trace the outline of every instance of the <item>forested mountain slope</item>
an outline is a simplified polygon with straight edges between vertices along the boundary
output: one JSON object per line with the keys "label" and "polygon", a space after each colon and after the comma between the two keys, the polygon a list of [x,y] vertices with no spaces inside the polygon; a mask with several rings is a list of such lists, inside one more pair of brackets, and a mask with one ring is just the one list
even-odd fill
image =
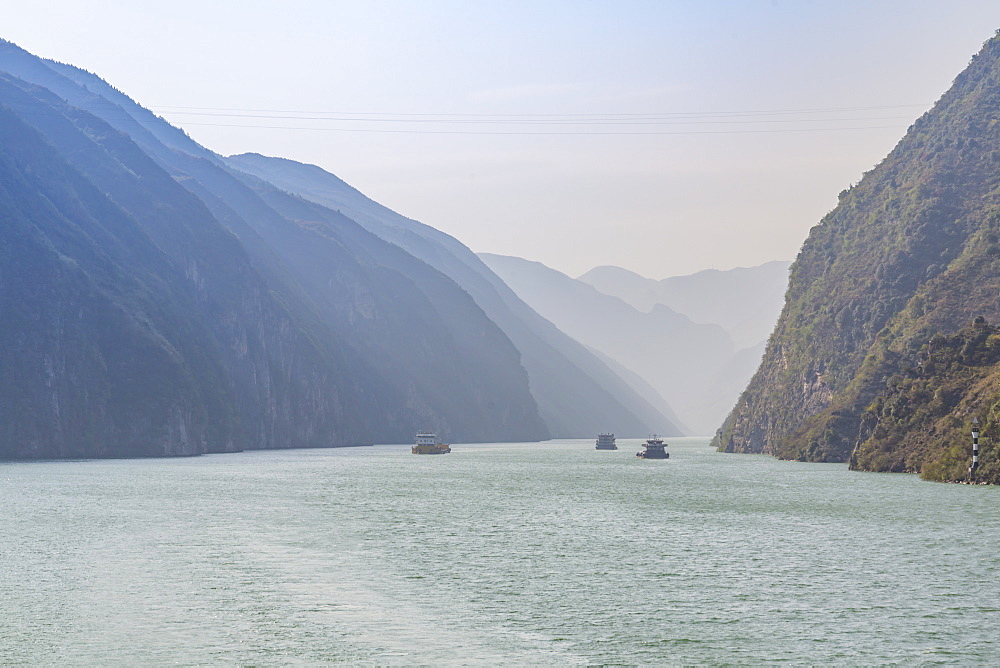
{"label": "forested mountain slope", "polygon": [[[608,424],[620,425],[622,433],[641,435],[651,430],[670,431],[669,420],[592,354],[528,308],[461,243],[447,235],[388,210],[319,168],[281,159],[261,159],[283,167],[266,175],[265,180],[277,181],[280,188],[340,211],[382,240],[395,244],[460,285],[491,321],[513,342],[518,361],[506,357],[505,344],[494,350],[484,346],[465,363],[466,385],[480,383],[484,385],[453,402],[450,420],[436,419],[440,411],[423,405],[430,382],[436,390],[450,386],[452,375],[431,376],[407,373],[412,382],[400,383],[414,408],[425,417],[421,421],[450,439],[485,440],[492,419],[481,420],[485,408],[509,427],[505,440],[533,440],[550,436],[580,436],[607,428]],[[239,236],[260,271],[290,292],[300,292],[303,266],[280,259],[272,242],[283,235],[281,218],[230,168],[233,163],[201,146],[94,75],[73,66],[37,59],[11,45],[0,53],[5,66],[22,77],[52,88],[73,104],[85,108],[128,135],[187,188],[200,197],[218,219]],[[508,393],[509,402],[485,399],[490,393],[513,389],[509,382],[492,383],[492,375],[478,372],[486,356],[511,368],[523,367],[528,375],[530,394],[526,399],[522,389]],[[392,357],[376,353],[368,360],[379,367]],[[458,311],[447,309],[441,314],[420,313],[421,317],[458,316]],[[406,276],[418,291],[426,287],[420,276]],[[282,170],[291,167],[296,182],[286,184]],[[389,278],[402,269],[383,265]],[[451,429],[463,420],[472,431]],[[456,332],[462,330],[465,321],[452,321]],[[511,403],[511,411],[489,408]],[[543,422],[524,411],[540,411]],[[349,284],[347,294],[359,283]],[[479,402],[468,410],[470,401]]]}
{"label": "forested mountain slope", "polygon": [[657,400],[646,396],[646,388],[636,383],[627,383],[592,353],[532,309],[468,248],[452,237],[426,225],[403,216],[372,200],[334,175],[316,166],[255,154],[245,154],[225,158],[226,163],[234,168],[263,179],[282,189],[345,214],[378,236],[402,248],[446,274],[466,290],[518,348],[541,414],[555,437],[588,436],[597,432],[612,430],[622,436],[642,436],[655,431],[669,436],[679,433],[670,408],[660,409]]}
{"label": "forested mountain slope", "polygon": [[[456,440],[534,440],[547,437],[516,348],[465,292],[443,274],[334,211],[297,201],[263,181],[248,183],[214,156],[95,77],[76,68],[40,60],[9,43],[0,41],[0,108],[6,113],[4,233],[36,244],[38,263],[55,258],[78,273],[43,272],[54,284],[48,294],[29,293],[30,271],[13,260],[3,268],[1,289],[7,297],[0,335],[22,345],[49,345],[31,355],[14,345],[0,349],[8,392],[38,384],[55,390],[18,397],[22,410],[2,412],[0,430],[12,435],[0,456],[103,456],[180,454],[262,447],[294,447],[408,441],[422,427]],[[28,295],[56,300],[34,308],[73,311],[88,285],[126,320],[104,317],[103,340],[85,336],[87,329],[17,321]],[[146,347],[109,345],[138,335]],[[78,356],[88,359],[90,373],[73,372]],[[51,425],[38,416],[54,412],[62,419]],[[126,408],[143,396],[148,398],[131,414]],[[142,384],[142,395],[125,381]]]}
{"label": "forested mountain slope", "polygon": [[[342,354],[335,336],[322,328],[303,335],[294,312],[271,295],[235,238],[214,220],[202,204],[170,178],[130,142],[91,115],[68,106],[43,89],[0,75],[0,239],[0,310],[0,395],[0,458],[185,455],[263,447],[357,444],[370,438],[365,416],[386,412],[374,390],[378,385],[364,366]],[[343,393],[340,377],[358,377],[358,392]]]}
{"label": "forested mountain slope", "polygon": [[932,109],[914,123],[893,151],[856,185],[842,192],[838,206],[813,228],[791,270],[787,300],[760,367],[727,420],[718,446],[725,451],[770,453],[781,457],[820,461],[851,461],[853,468],[918,472],[935,479],[958,479],[965,474],[957,453],[968,452],[968,428],[974,415],[984,424],[982,475],[991,482],[1000,482],[994,463],[1000,390],[986,380],[997,371],[993,353],[997,339],[989,325],[1000,319],[1000,36],[989,41]]}

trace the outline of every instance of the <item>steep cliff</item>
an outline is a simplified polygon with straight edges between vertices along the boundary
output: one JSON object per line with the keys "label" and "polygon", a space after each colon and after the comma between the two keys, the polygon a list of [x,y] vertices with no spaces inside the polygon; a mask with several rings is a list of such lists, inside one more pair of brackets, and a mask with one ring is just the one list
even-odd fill
{"label": "steep cliff", "polygon": [[[862,413],[859,442],[851,457],[851,468],[882,471],[919,472],[926,478],[937,480],[1000,483],[1000,448],[995,447],[1000,430],[1000,331],[979,318],[969,326],[952,335],[935,334],[918,352],[916,365],[903,367],[886,379],[886,387]],[[979,420],[981,447],[980,466],[970,473],[971,434],[971,417]]]}
{"label": "steep cliff", "polygon": [[74,68],[38,59],[0,40],[0,109],[3,113],[0,231],[4,261],[0,268],[0,330],[3,397],[10,402],[0,412],[0,457],[133,456],[188,454],[249,448],[304,447],[408,441],[417,429],[428,427],[453,440],[536,440],[547,436],[516,348],[462,289],[434,268],[382,240],[337,212],[298,200],[259,180],[248,184],[213,155],[94,76]]}
{"label": "steep cliff", "polygon": [[676,433],[669,410],[662,410],[641,390],[626,382],[590,351],[537,313],[521,299],[467,247],[454,238],[422,223],[405,217],[372,200],[334,175],[316,166],[254,153],[227,157],[225,162],[236,169],[260,177],[282,189],[345,214],[373,233],[432,265],[460,285],[504,332],[518,349],[540,412],[554,437],[580,437],[614,428],[619,435],[643,436],[651,432]]}
{"label": "steep cliff", "polygon": [[[839,205],[813,229],[791,269],[786,303],[759,368],[724,425],[718,447],[730,452],[763,452],[807,461],[851,461],[854,468],[919,471],[950,448],[959,447],[957,432],[916,439],[883,439],[872,421],[885,420],[885,401],[899,392],[899,377],[918,367],[933,336],[953,336],[980,315],[995,323],[1000,315],[1000,37],[990,40],[933,108],[914,123],[893,151],[857,184],[841,193]],[[934,365],[950,379],[935,381],[947,386],[952,419],[966,425],[974,414],[985,415],[997,397],[979,393],[974,383],[949,378],[959,367]],[[873,457],[872,448],[898,453]]]}
{"label": "steep cliff", "polygon": [[[363,442],[369,435],[362,417],[372,409],[362,399],[372,387],[347,397],[341,393],[340,376],[362,373],[364,368],[343,359],[336,350],[302,335],[292,315],[269,295],[237,243],[191,198],[138,152],[119,162],[113,154],[129,150],[99,120],[55,102],[46,92],[0,77],[0,240],[0,310],[0,381],[4,407],[0,412],[0,458],[187,455],[259,447],[342,445]],[[48,127],[45,136],[19,114],[25,114]],[[81,171],[83,165],[106,186],[101,189]],[[78,164],[74,166],[58,151],[60,147]],[[128,209],[149,214],[137,219]],[[175,187],[174,197],[161,197]]]}

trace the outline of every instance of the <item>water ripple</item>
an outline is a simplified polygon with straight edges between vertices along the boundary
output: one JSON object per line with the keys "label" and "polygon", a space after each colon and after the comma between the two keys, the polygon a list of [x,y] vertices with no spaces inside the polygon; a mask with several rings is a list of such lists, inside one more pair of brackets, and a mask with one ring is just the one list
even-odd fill
{"label": "water ripple", "polygon": [[623,442],[619,451],[596,452],[590,441],[456,446],[448,457],[413,457],[405,446],[237,454],[178,460],[0,464],[0,532],[0,664],[188,664],[563,665],[590,664],[992,664],[998,662],[1000,523],[999,490],[930,484],[909,476],[856,474],[838,465],[787,463],[764,457],[717,454],[702,439],[672,440],[670,461],[643,461],[632,456],[639,443]]}

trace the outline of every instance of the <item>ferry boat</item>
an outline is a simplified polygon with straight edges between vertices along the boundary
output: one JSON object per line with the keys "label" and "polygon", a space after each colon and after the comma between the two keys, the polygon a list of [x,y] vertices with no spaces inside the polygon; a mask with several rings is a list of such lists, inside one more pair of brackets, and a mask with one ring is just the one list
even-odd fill
{"label": "ferry boat", "polygon": [[446,454],[451,452],[450,445],[444,444],[439,442],[436,434],[428,432],[421,432],[416,435],[416,444],[411,447],[411,454]]}
{"label": "ferry boat", "polygon": [[597,436],[596,446],[595,449],[600,450],[617,450],[617,448],[614,434],[608,433],[602,433]]}
{"label": "ferry boat", "polygon": [[636,453],[637,457],[649,459],[668,459],[670,454],[665,451],[666,445],[662,438],[654,434],[643,444],[643,450]]}

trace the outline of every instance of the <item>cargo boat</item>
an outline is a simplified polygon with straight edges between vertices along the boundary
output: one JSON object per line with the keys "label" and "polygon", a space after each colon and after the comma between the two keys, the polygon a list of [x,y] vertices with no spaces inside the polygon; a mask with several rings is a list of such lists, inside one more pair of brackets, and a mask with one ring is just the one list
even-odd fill
{"label": "cargo boat", "polygon": [[670,454],[665,451],[666,445],[662,438],[654,434],[643,444],[643,450],[636,453],[637,457],[648,459],[668,459]]}
{"label": "cargo boat", "polygon": [[439,442],[436,434],[428,432],[421,432],[416,435],[416,444],[411,447],[411,454],[446,454],[451,452],[450,445]]}
{"label": "cargo boat", "polygon": [[603,433],[598,435],[595,449],[600,450],[617,450],[617,448],[614,434],[607,433]]}

